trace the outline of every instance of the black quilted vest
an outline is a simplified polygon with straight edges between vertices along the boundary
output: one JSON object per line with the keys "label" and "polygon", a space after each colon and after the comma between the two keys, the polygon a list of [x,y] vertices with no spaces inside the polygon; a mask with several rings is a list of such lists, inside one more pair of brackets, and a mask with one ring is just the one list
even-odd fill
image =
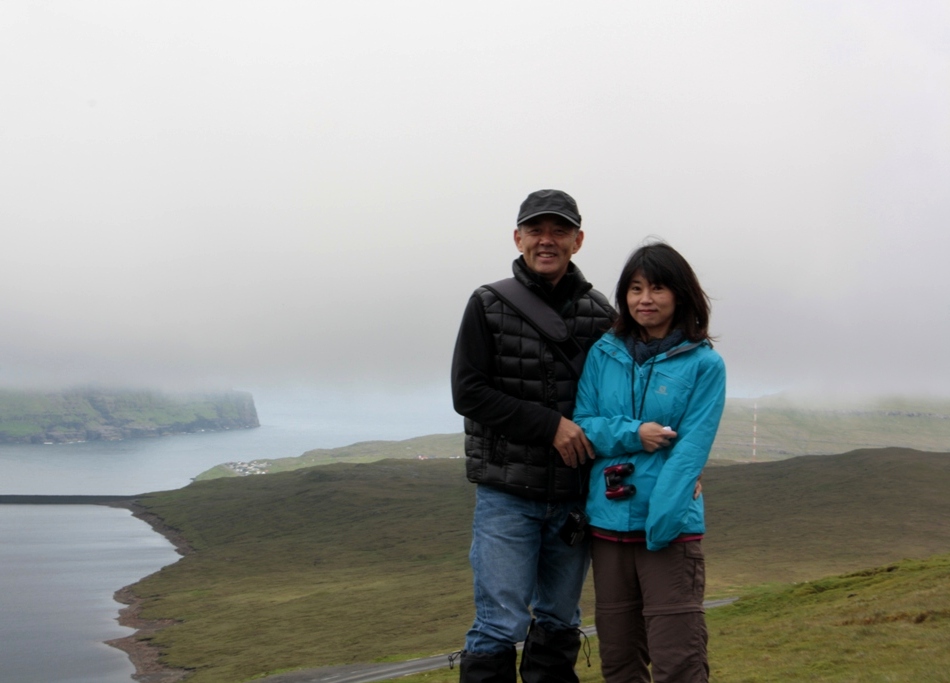
{"label": "black quilted vest", "polygon": [[[488,326],[494,341],[494,387],[514,397],[551,408],[570,419],[573,413],[577,381],[571,370],[535,329],[487,288],[481,287],[475,293],[484,309]],[[472,482],[490,485],[521,497],[556,502],[575,500],[586,495],[586,468],[571,468],[565,465],[557,451],[548,443],[516,443],[487,426],[466,418],[464,422],[466,436],[465,445],[467,477]],[[559,312],[585,355],[613,320],[613,310],[606,298],[591,286],[576,267],[571,267],[575,286],[571,298]],[[537,293],[540,287],[516,265],[513,273],[518,280]]]}

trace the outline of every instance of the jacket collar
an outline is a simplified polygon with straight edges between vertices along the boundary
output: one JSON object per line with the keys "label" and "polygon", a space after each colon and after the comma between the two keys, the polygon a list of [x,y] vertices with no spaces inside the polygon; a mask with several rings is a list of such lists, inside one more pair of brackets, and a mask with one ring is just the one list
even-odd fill
{"label": "jacket collar", "polygon": [[554,288],[549,282],[533,271],[529,269],[523,257],[518,257],[512,264],[513,273],[515,278],[533,292],[542,298],[557,311],[561,312],[570,304],[576,301],[593,288],[592,284],[587,281],[580,270],[572,261],[568,265],[568,270]]}
{"label": "jacket collar", "polygon": [[641,365],[652,358],[667,352],[678,346],[685,340],[685,336],[682,330],[678,328],[671,331],[668,335],[663,338],[654,339],[644,342],[632,335],[628,335],[624,340],[626,347],[636,362]]}
{"label": "jacket collar", "polygon": [[[633,363],[633,358],[625,342],[621,339],[611,330],[604,334],[598,343],[606,353],[621,362],[626,363]],[[663,353],[658,354],[654,359],[658,362],[689,352],[701,346],[708,345],[707,341],[692,342],[688,340],[684,340],[680,344],[669,350]]]}

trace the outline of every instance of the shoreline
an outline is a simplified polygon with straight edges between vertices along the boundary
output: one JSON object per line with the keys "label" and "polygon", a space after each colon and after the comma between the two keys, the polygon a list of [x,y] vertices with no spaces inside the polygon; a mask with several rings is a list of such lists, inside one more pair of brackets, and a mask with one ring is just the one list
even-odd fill
{"label": "shoreline", "polygon": [[170,436],[194,435],[204,433],[219,433],[229,431],[247,430],[260,428],[260,424],[244,424],[239,425],[180,430],[153,430],[125,433],[115,436],[91,439],[71,439],[67,438],[49,441],[37,441],[18,439],[0,436],[0,446],[57,446],[90,443],[109,443],[133,440],[148,440],[164,438]]}
{"label": "shoreline", "polygon": [[[124,606],[118,610],[118,624],[135,629],[132,635],[106,641],[105,644],[125,652],[136,671],[131,678],[142,683],[177,683],[184,680],[192,671],[185,669],[169,667],[160,661],[160,649],[150,643],[151,638],[162,629],[175,623],[172,619],[149,620],[141,617],[143,599],[136,595],[130,585],[121,588],[114,593],[113,598]],[[179,531],[166,525],[162,519],[139,504],[135,498],[115,501],[104,501],[98,504],[130,510],[133,516],[147,523],[151,528],[169,541],[180,555],[184,556],[195,551]]]}

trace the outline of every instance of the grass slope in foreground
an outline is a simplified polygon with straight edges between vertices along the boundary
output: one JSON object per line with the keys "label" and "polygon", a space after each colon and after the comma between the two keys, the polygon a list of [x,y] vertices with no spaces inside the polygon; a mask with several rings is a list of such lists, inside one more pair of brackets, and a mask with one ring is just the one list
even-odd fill
{"label": "grass slope in foreground", "polygon": [[[708,611],[711,680],[721,683],[784,683],[788,681],[821,681],[825,683],[891,683],[899,680],[920,683],[946,683],[950,669],[950,555],[942,555],[923,560],[909,560],[847,575],[827,578],[788,587],[754,590],[733,605]],[[582,657],[576,669],[582,683],[600,682],[598,639],[592,638],[591,668]],[[459,679],[457,671],[441,670],[397,679],[402,683],[453,683]]]}
{"label": "grass slope in foreground", "polygon": [[[180,490],[147,495],[140,503],[186,537],[197,551],[133,586],[145,601],[143,617],[179,621],[153,637],[169,665],[193,669],[193,683],[237,682],[292,669],[427,655],[458,649],[472,618],[471,579],[467,561],[474,487],[465,480],[462,460],[389,460],[371,464],[326,466],[274,475],[198,482]],[[950,548],[950,455],[887,449],[711,469],[705,477],[709,525],[706,546],[709,597],[743,594],[751,586],[780,581],[805,581],[909,558],[925,558]],[[785,627],[798,618],[769,607]],[[582,606],[592,616],[592,591],[588,585]],[[795,649],[793,641],[775,647]]]}

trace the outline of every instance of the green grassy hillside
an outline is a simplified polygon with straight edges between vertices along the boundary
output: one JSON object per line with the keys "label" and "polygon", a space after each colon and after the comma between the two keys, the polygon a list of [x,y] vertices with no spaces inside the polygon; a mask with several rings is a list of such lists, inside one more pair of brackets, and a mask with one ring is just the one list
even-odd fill
{"label": "green grassy hillside", "polygon": [[0,390],[0,443],[57,443],[70,441],[109,440],[205,430],[233,429],[259,426],[253,398],[244,391],[205,395],[174,395],[155,392],[83,389],[60,392],[32,392]]}
{"label": "green grassy hillside", "polygon": [[279,473],[319,465],[342,462],[353,463],[362,463],[378,461],[384,459],[419,459],[461,457],[464,438],[463,434],[435,434],[398,441],[368,441],[332,449],[316,449],[308,451],[297,457],[255,460],[248,463],[223,463],[199,475],[195,480],[200,481],[223,477],[240,476],[244,473]]}
{"label": "green grassy hillside", "polygon": [[856,450],[843,456],[807,456],[781,461],[723,468],[708,468],[704,477],[706,511],[709,529],[706,545],[712,558],[717,589],[768,581],[800,581],[829,573],[850,571],[862,565],[871,566],[906,557],[921,557],[950,549],[950,454],[924,453],[903,449]]}
{"label": "green grassy hillside", "polygon": [[[133,587],[145,600],[144,616],[178,621],[154,637],[170,665],[194,669],[193,682],[233,682],[290,669],[438,653],[458,649],[472,617],[470,573],[467,561],[474,487],[465,480],[462,460],[388,460],[370,464],[336,464],[266,476],[213,480],[142,498],[142,505],[184,535],[197,551]],[[817,579],[838,572],[855,571],[907,557],[922,558],[950,549],[950,455],[891,449],[709,469],[705,479],[709,526],[706,544],[710,596],[737,595],[756,585]],[[584,597],[585,614],[592,615],[590,587]]]}
{"label": "green grassy hillside", "polygon": [[950,669],[950,554],[919,561],[904,561],[842,576],[826,578],[768,591],[757,591],[728,607],[710,611],[708,616],[712,677],[721,683],[799,681],[886,683],[892,681],[913,681],[917,683],[939,683],[947,680]]}
{"label": "green grassy hillside", "polygon": [[839,453],[862,448],[882,448],[896,446],[926,451],[946,451],[950,445],[950,401],[936,399],[880,398],[863,402],[857,401],[841,404],[778,395],[759,399],[728,399],[711,457],[742,461],[752,461],[753,428],[756,436],[756,461],[767,461],[803,455]]}
{"label": "green grassy hillside", "polygon": [[475,489],[465,480],[460,460],[389,460],[371,464],[331,465],[266,476],[198,482],[180,490],[147,496],[141,503],[183,534],[197,551],[136,585],[134,591],[146,598],[145,617],[181,620],[155,637],[173,665],[197,669],[192,681],[241,681],[266,672],[322,664],[363,661],[392,654],[433,652],[457,641],[468,618],[471,582],[466,557]]}
{"label": "green grassy hillside", "polygon": [[[717,683],[783,683],[791,681],[819,681],[823,683],[892,683],[899,680],[920,683],[945,683],[950,664],[950,555],[942,555],[923,560],[909,560],[853,573],[780,588],[753,590],[733,605],[707,611],[711,679]],[[582,657],[576,669],[582,683],[600,682],[598,639],[592,638],[591,668]],[[456,683],[459,672],[442,669],[430,673],[399,678],[400,683]]]}

